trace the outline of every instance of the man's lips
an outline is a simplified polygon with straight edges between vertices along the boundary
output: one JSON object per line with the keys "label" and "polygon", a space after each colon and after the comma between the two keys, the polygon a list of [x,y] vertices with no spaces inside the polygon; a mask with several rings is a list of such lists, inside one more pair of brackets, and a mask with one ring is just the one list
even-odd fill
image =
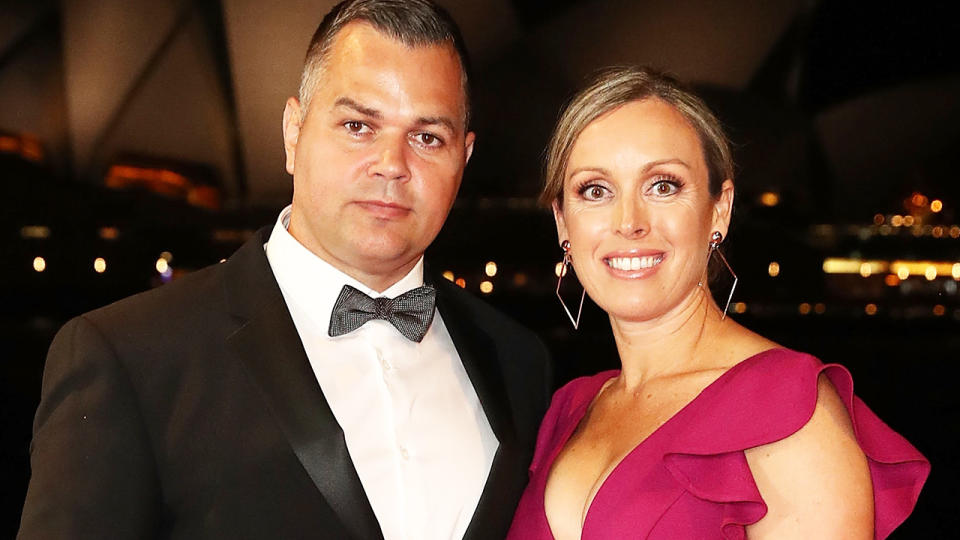
{"label": "man's lips", "polygon": [[366,200],[362,201],[356,201],[356,204],[366,211],[378,217],[389,219],[402,217],[408,214],[412,210],[408,207],[394,202],[375,200]]}

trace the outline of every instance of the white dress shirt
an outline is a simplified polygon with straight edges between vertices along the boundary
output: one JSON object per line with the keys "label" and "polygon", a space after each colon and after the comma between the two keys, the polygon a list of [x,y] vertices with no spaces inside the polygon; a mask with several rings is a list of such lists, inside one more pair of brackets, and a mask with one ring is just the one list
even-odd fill
{"label": "white dress shirt", "polygon": [[394,297],[423,284],[423,258],[405,277],[380,294],[340,271],[309,251],[288,233],[290,206],[283,210],[264,249],[320,387],[345,436],[346,445],[361,482],[386,540],[439,540],[460,539],[467,529],[487,479],[498,444],[440,314],[436,312],[431,327],[420,344],[407,339],[385,320],[372,320],[353,332],[332,339],[327,333],[332,308],[344,284],[348,284],[373,297]]}

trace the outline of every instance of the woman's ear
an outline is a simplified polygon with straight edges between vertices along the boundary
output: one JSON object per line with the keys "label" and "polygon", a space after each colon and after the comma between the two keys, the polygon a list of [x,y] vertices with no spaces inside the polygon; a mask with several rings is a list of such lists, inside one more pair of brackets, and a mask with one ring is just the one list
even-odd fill
{"label": "woman's ear", "polygon": [[734,185],[732,180],[728,179],[722,182],[720,196],[714,201],[713,222],[712,230],[718,231],[726,238],[730,223],[734,198]]}
{"label": "woman's ear", "polygon": [[568,236],[562,209],[560,208],[559,201],[555,200],[552,204],[553,215],[554,215],[557,231],[558,238],[560,243],[568,239]]}

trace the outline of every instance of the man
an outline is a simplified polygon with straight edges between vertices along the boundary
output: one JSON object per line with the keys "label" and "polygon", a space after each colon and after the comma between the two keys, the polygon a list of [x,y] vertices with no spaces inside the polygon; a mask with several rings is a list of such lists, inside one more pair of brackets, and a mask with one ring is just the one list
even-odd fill
{"label": "man", "polygon": [[496,538],[504,536],[525,481],[538,423],[547,404],[546,355],[537,338],[448,282],[425,275],[422,254],[438,232],[453,203],[475,136],[468,130],[467,67],[457,29],[446,14],[428,1],[357,0],[338,5],[322,22],[309,49],[299,99],[290,98],[282,118],[287,168],[294,178],[294,198],[272,229],[263,229],[226,262],[68,322],[55,339],[49,352],[32,448],[32,475],[22,519],[20,538],[376,538],[399,539]]}

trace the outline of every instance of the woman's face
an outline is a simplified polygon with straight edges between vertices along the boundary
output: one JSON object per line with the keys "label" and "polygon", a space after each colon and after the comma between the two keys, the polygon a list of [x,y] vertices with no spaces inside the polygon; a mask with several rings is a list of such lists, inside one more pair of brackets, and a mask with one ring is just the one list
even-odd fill
{"label": "woman's face", "polygon": [[570,240],[572,260],[577,276],[592,299],[613,317],[622,320],[644,321],[664,316],[707,291],[698,287],[698,282],[705,278],[711,232],[718,231],[726,236],[733,195],[733,183],[724,181],[721,196],[716,199],[709,194],[708,174],[697,132],[675,108],[659,99],[646,99],[621,106],[591,122],[575,141],[564,173],[563,206],[554,205],[559,240]]}

